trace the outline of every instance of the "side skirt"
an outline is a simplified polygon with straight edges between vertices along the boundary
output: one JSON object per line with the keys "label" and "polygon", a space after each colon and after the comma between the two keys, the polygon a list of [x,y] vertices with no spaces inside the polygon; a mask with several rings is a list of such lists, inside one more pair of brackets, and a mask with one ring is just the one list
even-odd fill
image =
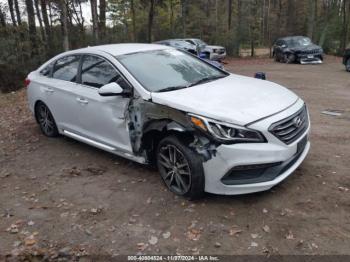
{"label": "side skirt", "polygon": [[62,134],[79,141],[109,152],[113,153],[114,154],[128,159],[142,164],[146,164],[146,161],[144,157],[140,157],[133,155],[132,154],[120,151],[116,148],[110,146],[93,140],[74,133],[66,130],[62,130]]}

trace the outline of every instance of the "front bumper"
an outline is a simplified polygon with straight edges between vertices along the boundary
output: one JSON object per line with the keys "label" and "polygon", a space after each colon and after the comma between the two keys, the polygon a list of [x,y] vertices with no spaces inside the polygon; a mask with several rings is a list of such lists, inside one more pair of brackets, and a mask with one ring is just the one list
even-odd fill
{"label": "front bumper", "polygon": [[314,54],[310,55],[298,55],[297,57],[301,64],[322,64],[323,62],[323,58],[322,54]]}
{"label": "front bumper", "polygon": [[226,52],[220,54],[218,53],[211,53],[210,56],[210,60],[218,61],[223,60],[226,56]]}
{"label": "front bumper", "polygon": [[[300,138],[288,145],[284,143],[267,131],[269,126],[273,123],[285,118],[291,115],[297,111],[304,105],[300,99],[296,104],[286,110],[266,119],[250,125],[251,128],[259,130],[267,130],[262,132],[268,140],[268,143],[235,144],[231,145],[220,145],[217,149],[216,155],[203,164],[205,176],[205,191],[209,193],[231,195],[244,194],[268,190],[282,181],[295,171],[305,158],[310,148],[310,142],[306,141],[301,150],[298,150],[298,145],[308,134],[310,129],[310,125]],[[242,179],[233,180],[227,179],[229,173],[232,179],[232,170],[238,167],[245,167],[248,166],[260,166],[261,169],[266,168],[260,177],[245,180],[243,174]]]}

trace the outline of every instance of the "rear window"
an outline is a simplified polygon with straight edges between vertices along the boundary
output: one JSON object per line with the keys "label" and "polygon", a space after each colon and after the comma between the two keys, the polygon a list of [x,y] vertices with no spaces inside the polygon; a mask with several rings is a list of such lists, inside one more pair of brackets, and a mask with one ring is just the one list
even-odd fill
{"label": "rear window", "polygon": [[68,81],[75,82],[76,80],[80,58],[80,56],[76,55],[69,55],[71,56],[66,56],[61,58],[56,61],[54,68],[52,77],[58,79]]}
{"label": "rear window", "polygon": [[54,62],[52,62],[44,68],[39,72],[41,75],[49,77],[50,75],[51,77],[51,73],[54,65]]}

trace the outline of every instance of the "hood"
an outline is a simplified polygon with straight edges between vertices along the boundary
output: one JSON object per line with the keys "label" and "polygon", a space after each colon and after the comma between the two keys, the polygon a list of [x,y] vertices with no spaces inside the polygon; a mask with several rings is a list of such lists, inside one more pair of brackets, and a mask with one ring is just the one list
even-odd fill
{"label": "hood", "polygon": [[321,50],[323,49],[319,46],[315,44],[309,44],[311,45],[303,46],[291,47],[291,50],[296,51],[310,51],[317,50]]}
{"label": "hood", "polygon": [[196,114],[210,118],[240,125],[244,125],[279,112],[294,104],[298,98],[294,93],[279,85],[265,80],[260,80],[253,78],[231,74],[228,76],[218,80],[184,89],[166,92],[154,92],[151,94],[153,102],[181,110],[190,113]]}
{"label": "hood", "polygon": [[204,49],[226,49],[222,46],[216,46],[212,45],[208,45],[204,47],[206,48]]}

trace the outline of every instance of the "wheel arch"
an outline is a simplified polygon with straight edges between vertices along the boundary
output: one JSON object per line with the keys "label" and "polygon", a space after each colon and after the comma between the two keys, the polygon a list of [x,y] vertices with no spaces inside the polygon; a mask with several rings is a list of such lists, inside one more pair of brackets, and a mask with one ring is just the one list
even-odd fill
{"label": "wheel arch", "polygon": [[170,119],[161,119],[159,120],[153,120],[145,126],[143,130],[143,134],[141,140],[141,148],[147,152],[147,157],[151,163],[154,163],[156,150],[160,141],[165,137],[173,135],[180,139],[183,143],[190,144],[195,138],[192,128],[186,127],[175,121]]}

